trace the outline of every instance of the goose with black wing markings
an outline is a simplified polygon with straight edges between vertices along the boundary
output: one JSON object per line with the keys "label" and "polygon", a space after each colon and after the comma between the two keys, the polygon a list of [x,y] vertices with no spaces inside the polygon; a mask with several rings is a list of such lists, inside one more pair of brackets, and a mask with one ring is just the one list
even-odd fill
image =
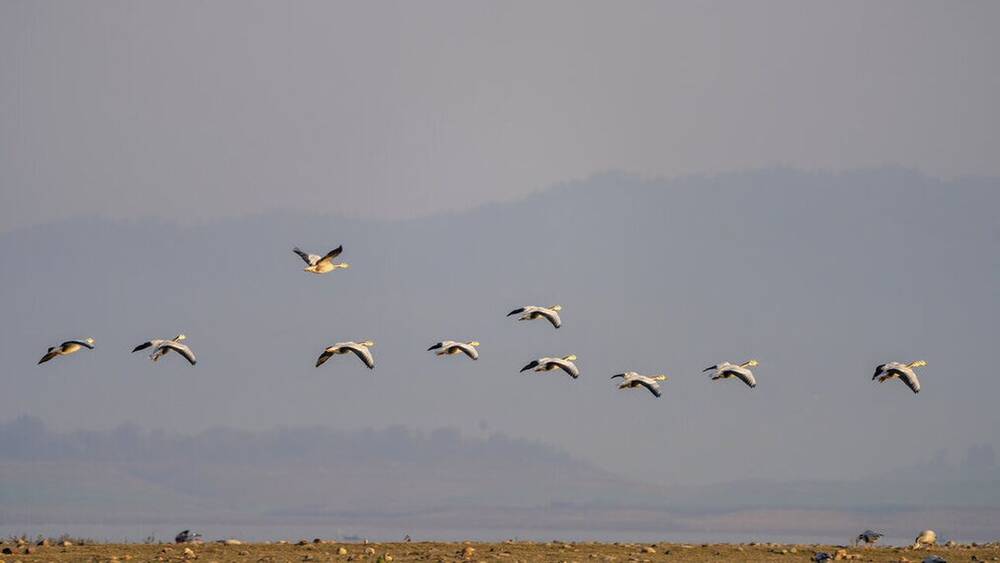
{"label": "goose with black wing markings", "polygon": [[906,364],[898,362],[891,362],[877,366],[874,373],[872,380],[876,380],[880,383],[891,379],[899,379],[905,383],[915,394],[920,392],[922,387],[914,369],[926,366],[927,362],[923,360],[919,360]]}
{"label": "goose with black wing markings", "polygon": [[348,342],[340,342],[326,348],[316,361],[315,367],[319,367],[325,363],[329,358],[335,355],[350,353],[354,353],[369,369],[373,369],[375,364],[370,348],[376,344],[372,341],[357,342],[350,341]]}
{"label": "goose with black wing markings", "polygon": [[520,314],[518,321],[533,320],[543,318],[547,320],[557,329],[561,327],[561,319],[559,313],[563,308],[559,305],[554,305],[550,307],[532,306],[525,306],[514,310],[507,314],[508,317]]}
{"label": "goose with black wing markings", "polygon": [[153,348],[148,358],[155,362],[172,350],[177,352],[183,357],[192,365],[196,364],[197,360],[192,350],[186,345],[181,343],[188,338],[184,334],[180,334],[172,339],[154,339],[143,343],[135,347],[132,351],[132,353],[150,348]]}
{"label": "goose with black wing markings", "polygon": [[629,389],[641,386],[645,388],[657,398],[661,397],[659,381],[664,381],[669,378],[665,375],[661,374],[650,376],[645,376],[633,371],[628,371],[623,373],[611,376],[611,379],[620,378],[624,380],[619,384],[618,389]]}
{"label": "goose with black wing markings", "polygon": [[66,341],[57,346],[48,348],[46,354],[40,359],[36,365],[39,365],[59,356],[65,356],[70,355],[84,348],[92,350],[95,348],[94,343],[94,338],[88,338],[81,340],[72,340]]}
{"label": "goose with black wing markings", "polygon": [[749,368],[759,366],[759,361],[752,359],[748,361],[738,365],[726,362],[704,368],[703,372],[714,371],[711,380],[727,379],[735,377],[745,383],[749,388],[755,388],[757,383],[753,373]]}
{"label": "goose with black wing markings", "polygon": [[336,269],[344,269],[349,268],[349,264],[345,263],[336,263],[332,260],[340,255],[343,249],[342,245],[330,251],[322,257],[314,254],[307,254],[297,247],[292,250],[308,265],[304,271],[316,274],[322,274],[327,273]]}
{"label": "goose with black wing markings", "polygon": [[481,344],[477,341],[460,342],[447,340],[436,343],[427,349],[429,351],[435,351],[436,355],[440,356],[447,355],[454,355],[463,353],[473,360],[479,359],[479,352],[477,348]]}
{"label": "goose with black wing markings", "polygon": [[540,358],[531,362],[522,368],[520,372],[531,370],[538,372],[547,372],[561,369],[574,379],[578,378],[580,374],[578,367],[573,363],[577,360],[576,356],[571,354],[560,358],[552,357],[546,357]]}

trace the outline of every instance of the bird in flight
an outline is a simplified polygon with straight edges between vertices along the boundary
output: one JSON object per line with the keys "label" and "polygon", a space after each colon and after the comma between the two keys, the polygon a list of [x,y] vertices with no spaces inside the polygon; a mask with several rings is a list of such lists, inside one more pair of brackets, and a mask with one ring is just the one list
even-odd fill
{"label": "bird in flight", "polygon": [[476,348],[481,345],[478,341],[460,342],[447,340],[436,343],[427,349],[429,351],[436,351],[436,355],[440,356],[445,355],[453,355],[463,353],[473,360],[479,359],[479,352]]}
{"label": "bird in flight", "polygon": [[369,369],[373,369],[375,364],[370,349],[376,344],[372,341],[367,341],[359,342],[350,341],[337,343],[326,348],[318,358],[314,367],[319,367],[325,363],[328,359],[334,355],[350,353],[354,353]]}
{"label": "bird in flight", "polygon": [[540,358],[531,362],[522,368],[520,372],[531,370],[538,372],[547,372],[559,369],[563,370],[574,379],[578,378],[580,374],[578,367],[573,363],[578,358],[574,355],[569,355],[561,358],[549,357]]}
{"label": "bird in flight", "polygon": [[657,398],[661,397],[660,387],[659,382],[667,380],[668,376],[660,374],[651,376],[641,375],[634,371],[630,371],[611,376],[611,379],[618,378],[624,379],[617,388],[624,389],[635,388],[640,386],[644,387],[653,394]]}
{"label": "bird in flight", "polygon": [[905,364],[898,362],[891,362],[877,366],[872,379],[874,381],[883,382],[888,380],[897,378],[901,380],[915,393],[919,393],[921,389],[920,383],[915,371],[916,368],[927,366],[927,361],[920,360]]}
{"label": "bird in flight", "polygon": [[72,354],[83,348],[94,349],[94,339],[89,337],[83,340],[71,340],[64,342],[58,346],[48,348],[47,353],[38,361],[37,365],[47,362],[52,359],[59,356],[64,356]]}
{"label": "bird in flight", "polygon": [[342,245],[330,251],[322,257],[314,254],[307,254],[297,247],[292,250],[305,261],[307,265],[304,271],[316,274],[322,274],[327,273],[336,269],[344,269],[349,268],[349,264],[345,263],[335,263],[333,260],[340,255],[343,250]]}
{"label": "bird in flight", "polygon": [[711,380],[727,379],[735,377],[741,380],[750,388],[755,388],[757,383],[753,374],[749,368],[755,367],[760,364],[757,360],[752,359],[742,364],[737,365],[725,362],[705,368],[702,372],[715,371]]}
{"label": "bird in flight", "polygon": [[192,365],[196,364],[197,360],[192,350],[182,342],[188,338],[183,334],[179,334],[172,339],[154,339],[143,343],[135,347],[132,351],[132,353],[150,348],[153,348],[149,356],[152,361],[156,362],[162,357],[172,350],[177,352],[183,357]]}
{"label": "bird in flight", "polygon": [[517,321],[532,320],[543,318],[547,320],[557,329],[561,326],[561,321],[559,313],[563,308],[559,305],[554,305],[550,307],[532,306],[525,306],[514,310],[507,314],[508,317],[519,314],[521,315]]}

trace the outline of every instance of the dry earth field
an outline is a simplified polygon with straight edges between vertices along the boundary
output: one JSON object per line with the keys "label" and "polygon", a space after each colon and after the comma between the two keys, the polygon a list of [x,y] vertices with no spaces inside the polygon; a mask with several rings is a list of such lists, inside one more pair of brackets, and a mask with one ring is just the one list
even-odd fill
{"label": "dry earth field", "polygon": [[[816,552],[824,551],[833,555],[840,547],[834,546],[761,544],[756,545],[712,544],[692,545],[665,543],[656,544],[531,542],[481,543],[442,543],[428,542],[367,544],[330,542],[297,544],[283,543],[260,543],[233,545],[210,543],[193,545],[141,544],[102,544],[62,546],[29,546],[6,542],[0,560],[5,563],[62,562],[162,562],[166,561],[275,563],[312,561],[317,562],[393,562],[416,561],[449,562],[469,561],[534,562],[586,562],[590,561],[641,562],[667,561],[686,562],[722,561],[783,562],[809,562]],[[967,545],[916,550],[890,547],[868,548],[847,548],[847,560],[877,562],[920,562],[930,555],[938,555],[950,562],[1000,561],[1000,543],[974,547]]]}

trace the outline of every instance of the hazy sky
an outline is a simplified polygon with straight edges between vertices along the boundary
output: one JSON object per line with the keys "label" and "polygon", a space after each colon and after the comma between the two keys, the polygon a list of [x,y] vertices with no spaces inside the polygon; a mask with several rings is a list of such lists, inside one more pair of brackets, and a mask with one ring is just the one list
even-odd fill
{"label": "hazy sky", "polygon": [[123,219],[152,214],[171,219],[203,219],[288,208],[359,216],[402,217],[514,198],[549,185],[611,169],[667,177],[778,165],[836,170],[888,164],[915,168],[933,176],[1000,175],[998,36],[1000,5],[994,2],[463,2],[203,2],[60,2],[10,1],[0,4],[0,224],[2,231],[70,216],[99,213]]}

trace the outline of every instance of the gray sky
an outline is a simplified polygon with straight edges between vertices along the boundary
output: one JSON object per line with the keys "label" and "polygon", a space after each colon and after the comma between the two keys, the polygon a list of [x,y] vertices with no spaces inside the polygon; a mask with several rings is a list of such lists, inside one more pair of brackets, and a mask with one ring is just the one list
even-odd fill
{"label": "gray sky", "polygon": [[[924,462],[944,448],[950,455],[997,443],[999,379],[980,367],[997,342],[1000,229],[1000,128],[997,3],[536,3],[117,3],[7,2],[0,5],[0,348],[3,416],[34,415],[57,431],[112,428],[126,421],[182,433],[220,426],[260,431],[286,424],[354,431],[396,424],[424,432],[448,426],[484,439],[493,431],[554,446],[616,475],[658,485],[695,485],[744,477],[783,480],[864,478]],[[139,341],[186,332],[200,359],[197,367],[127,353]],[[871,384],[872,366],[886,361],[926,359],[925,391],[915,397],[899,383]],[[706,381],[700,370],[710,363],[760,358],[759,389]],[[304,274],[291,246],[317,251],[342,243],[351,269],[320,278]],[[663,400],[616,391],[607,376],[626,370],[671,374]],[[314,369],[318,351],[337,340],[375,339],[376,373],[345,357]],[[516,373],[531,358],[572,353],[580,355],[581,380]],[[564,328],[515,324],[503,314],[526,303],[565,305]],[[444,338],[481,340],[480,362],[433,358],[425,347]],[[99,349],[35,367],[45,347],[83,335],[97,337]]]}
{"label": "gray sky", "polygon": [[5,230],[71,216],[99,213],[122,219],[154,214],[171,220],[206,219],[286,208],[369,217],[403,217],[515,198],[550,185],[612,169],[664,177],[780,165],[835,170],[889,164],[915,168],[933,176],[999,175],[1000,77],[996,64],[1000,5],[993,2],[713,2],[335,3],[325,2],[87,3],[10,1],[0,4],[0,227]]}

